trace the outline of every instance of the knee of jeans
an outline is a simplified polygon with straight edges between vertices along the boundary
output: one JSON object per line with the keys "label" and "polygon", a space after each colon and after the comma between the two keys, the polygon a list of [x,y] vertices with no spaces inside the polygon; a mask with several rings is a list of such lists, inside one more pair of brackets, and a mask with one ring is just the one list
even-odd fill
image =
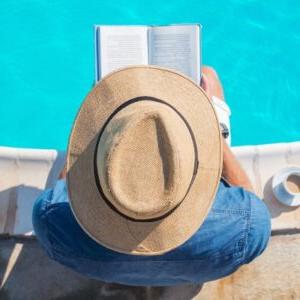
{"label": "knee of jeans", "polygon": [[32,221],[33,227],[35,232],[38,231],[42,221],[44,213],[43,206],[44,208],[44,201],[43,196],[42,198],[41,195],[35,200],[32,211]]}
{"label": "knee of jeans", "polygon": [[249,263],[263,252],[266,248],[270,237],[271,231],[271,219],[269,211],[267,207],[264,202],[253,195],[251,202],[251,210],[250,223],[247,242],[246,246],[245,257],[245,263]]}
{"label": "knee of jeans", "polygon": [[52,257],[51,244],[48,238],[47,226],[45,210],[45,202],[44,204],[45,199],[44,198],[40,196],[41,197],[37,198],[33,206],[32,215],[32,222],[35,235],[38,240],[42,246],[47,252],[50,257]]}

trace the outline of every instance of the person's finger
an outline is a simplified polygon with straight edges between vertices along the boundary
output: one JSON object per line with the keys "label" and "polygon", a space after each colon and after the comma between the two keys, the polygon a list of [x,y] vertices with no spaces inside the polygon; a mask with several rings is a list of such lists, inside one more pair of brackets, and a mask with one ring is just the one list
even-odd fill
{"label": "person's finger", "polygon": [[202,74],[201,83],[200,81],[200,86],[202,87],[209,97],[210,99],[211,97],[211,93],[210,89],[209,80],[207,76],[205,75],[207,74]]}
{"label": "person's finger", "polygon": [[206,75],[204,74],[202,74],[200,85],[205,91],[208,89],[208,79]]}
{"label": "person's finger", "polygon": [[210,99],[213,95],[221,99],[224,99],[224,94],[221,82],[219,78],[217,73],[214,68],[207,66],[203,66],[202,69],[202,75],[204,79],[204,83],[205,88],[203,87],[206,92],[209,95]]}

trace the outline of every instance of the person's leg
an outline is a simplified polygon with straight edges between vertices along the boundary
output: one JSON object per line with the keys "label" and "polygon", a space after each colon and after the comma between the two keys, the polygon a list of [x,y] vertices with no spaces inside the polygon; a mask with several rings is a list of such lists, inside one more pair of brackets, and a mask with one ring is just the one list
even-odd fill
{"label": "person's leg", "polygon": [[[269,240],[271,227],[270,224],[270,215],[268,209],[262,200],[253,194],[239,187],[232,187],[223,182],[221,182],[213,205],[205,221],[191,241],[191,247],[197,248],[197,257],[199,266],[198,281],[204,282],[218,279],[231,274],[237,270],[242,265],[249,263],[261,254],[267,246]],[[203,260],[203,265],[200,264]]]}
{"label": "person's leg", "polygon": [[[247,234],[245,246],[243,263],[248,263],[261,254],[266,247],[267,246],[271,231],[271,218],[270,213],[265,203],[253,193],[246,190],[244,188],[231,186],[222,180],[213,206],[211,212],[211,214],[222,211],[233,212],[240,212],[245,215],[247,215]],[[231,230],[235,230],[233,226]]]}
{"label": "person's leg", "polygon": [[[241,188],[228,186],[222,181],[220,185],[213,205],[207,217],[201,227],[186,243],[175,249],[162,255],[154,256],[139,256],[122,254],[106,248],[97,243],[84,232],[73,216],[62,181],[59,181],[52,190],[45,191],[36,201],[33,212],[33,223],[37,237],[50,256],[58,262],[84,275],[105,280],[107,273],[107,267],[108,262],[132,261],[133,268],[141,271],[146,264],[150,265],[155,261],[156,266],[160,260],[162,263],[161,268],[170,270],[170,274],[179,280],[201,283],[218,279],[231,274],[244,264],[250,262],[262,253],[267,245],[270,233],[270,218],[269,213],[264,203],[253,194],[248,192]],[[113,264],[110,269],[110,281],[113,277],[115,282],[123,282],[122,272],[116,270]],[[158,273],[162,279],[163,274]],[[184,269],[179,267],[184,264]],[[131,274],[132,279],[135,274]]]}
{"label": "person's leg", "polygon": [[269,211],[267,207],[263,201],[256,197],[252,197],[251,202],[251,211],[249,231],[248,235],[247,244],[245,251],[245,263],[249,263],[261,254],[266,249],[271,233],[271,217]]}

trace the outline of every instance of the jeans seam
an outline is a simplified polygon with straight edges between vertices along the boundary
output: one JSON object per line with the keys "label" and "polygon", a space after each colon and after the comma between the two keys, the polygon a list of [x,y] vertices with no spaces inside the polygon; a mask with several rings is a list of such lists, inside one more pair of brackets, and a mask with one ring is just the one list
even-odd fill
{"label": "jeans seam", "polygon": [[248,217],[250,213],[248,210],[244,209],[214,209],[213,207],[213,211],[214,213],[225,214],[236,214]]}
{"label": "jeans seam", "polygon": [[[246,252],[245,248],[247,244],[247,241],[249,232],[250,224],[249,220],[251,215],[251,208],[250,210],[244,209],[213,209],[213,212],[217,214],[238,215],[239,215],[243,216],[246,220],[246,225],[241,234],[241,238],[236,242],[234,253],[231,255],[236,258],[237,258],[237,261],[244,261],[245,257],[245,252]],[[242,243],[241,247],[240,243]]]}
{"label": "jeans seam", "polygon": [[248,216],[248,218],[246,230],[245,245],[243,253],[243,264],[247,263],[246,262],[246,252],[248,249],[248,242],[250,231],[251,224],[252,220],[252,202],[250,205],[250,212]]}
{"label": "jeans seam", "polygon": [[246,219],[246,225],[242,232],[241,237],[236,244],[236,250],[233,256],[237,258],[239,262],[242,261],[244,261],[245,255],[245,250],[247,243],[249,228],[250,221],[249,223],[250,215],[250,214],[247,210],[247,212],[244,216]]}

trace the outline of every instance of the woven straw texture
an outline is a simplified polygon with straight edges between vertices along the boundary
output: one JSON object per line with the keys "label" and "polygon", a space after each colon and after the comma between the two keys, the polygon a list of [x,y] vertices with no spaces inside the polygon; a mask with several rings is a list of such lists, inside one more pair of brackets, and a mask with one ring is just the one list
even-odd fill
{"label": "woven straw texture", "polygon": [[79,111],[73,126],[69,141],[67,164],[67,182],[71,206],[75,216],[82,227],[93,239],[107,247],[120,252],[132,254],[151,255],[161,254],[175,248],[186,241],[202,224],[212,204],[220,180],[222,161],[222,141],[217,118],[212,105],[202,89],[182,74],[166,69],[151,66],[135,66],[116,71],[107,76],[88,94]]}

